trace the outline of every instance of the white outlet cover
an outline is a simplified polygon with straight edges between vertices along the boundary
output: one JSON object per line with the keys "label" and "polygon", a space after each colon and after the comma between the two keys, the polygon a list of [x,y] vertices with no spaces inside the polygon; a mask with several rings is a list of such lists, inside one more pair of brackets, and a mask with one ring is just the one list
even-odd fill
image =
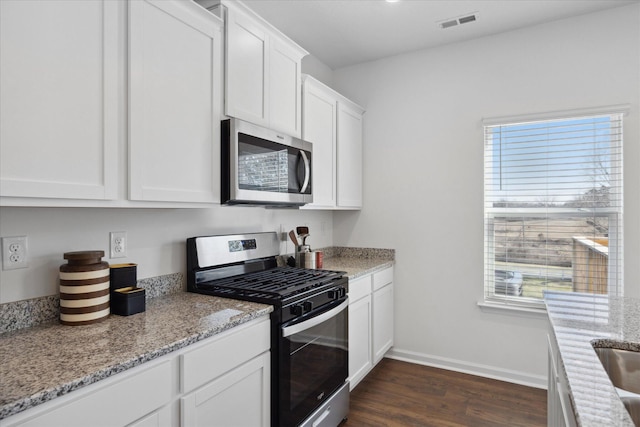
{"label": "white outlet cover", "polygon": [[120,232],[110,232],[110,258],[125,258],[127,255],[127,238],[125,230]]}
{"label": "white outlet cover", "polygon": [[8,270],[26,268],[28,267],[28,255],[27,236],[17,236],[13,237],[2,237],[2,252],[3,270]]}

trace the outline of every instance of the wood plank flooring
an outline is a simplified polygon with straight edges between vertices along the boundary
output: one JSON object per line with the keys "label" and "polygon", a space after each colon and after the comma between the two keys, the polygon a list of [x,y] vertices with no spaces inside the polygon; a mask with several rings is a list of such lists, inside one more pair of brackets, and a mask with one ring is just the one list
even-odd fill
{"label": "wood plank flooring", "polygon": [[373,426],[377,427],[406,426],[471,426],[475,427],[492,426],[518,427],[531,426],[546,426],[546,391],[542,390],[495,380],[403,362],[384,358],[351,393],[349,418],[340,427],[350,427]]}

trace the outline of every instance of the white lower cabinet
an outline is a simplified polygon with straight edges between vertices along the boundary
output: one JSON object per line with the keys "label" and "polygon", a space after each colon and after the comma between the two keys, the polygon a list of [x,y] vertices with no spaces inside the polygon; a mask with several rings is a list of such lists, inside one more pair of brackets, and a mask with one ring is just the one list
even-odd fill
{"label": "white lower cabinet", "polygon": [[270,417],[270,321],[267,315],[187,347],[175,353],[171,353],[34,407],[0,421],[1,427],[46,427],[57,426],[74,427],[125,426],[129,427],[204,426],[269,426]]}
{"label": "white lower cabinet", "polygon": [[127,427],[163,427],[172,425],[171,416],[171,406],[165,406],[159,410],[147,416],[140,420],[128,425]]}
{"label": "white lower cabinet", "polygon": [[146,422],[147,416],[170,403],[172,396],[172,380],[174,373],[170,359],[163,358],[163,360],[149,363],[114,376],[38,406],[1,421],[2,427],[17,426],[25,427],[46,426],[84,427],[89,426],[117,426],[138,425],[143,426],[154,425],[152,415],[150,424]]}
{"label": "white lower cabinet", "polygon": [[228,336],[210,343],[206,343],[181,355],[182,389],[186,394],[181,400],[181,425],[185,427],[200,426],[248,426],[268,426],[270,421],[270,323],[266,321],[251,328],[246,328]]}
{"label": "white lower cabinet", "polygon": [[372,304],[370,281],[370,275],[349,283],[349,294],[350,302],[348,310],[349,320],[349,369],[350,389],[352,389],[360,382],[373,367],[371,347],[372,349],[372,324],[371,320]]}
{"label": "white lower cabinet", "polygon": [[393,275],[393,269],[391,268],[374,274],[373,277],[372,312],[373,352],[373,359],[374,365],[378,363],[392,346],[394,337],[394,322],[393,318],[394,314],[394,298]]}
{"label": "white lower cabinet", "polygon": [[393,266],[374,274],[361,277],[349,282],[349,373],[350,389],[353,390],[358,384],[384,356],[387,351],[392,347],[394,337]]}
{"label": "white lower cabinet", "polygon": [[548,425],[556,427],[575,427],[577,425],[569,394],[568,382],[566,376],[559,354],[554,334],[551,330],[548,335],[548,353],[549,357],[548,364],[548,376],[547,411]]}
{"label": "white lower cabinet", "polygon": [[268,426],[270,421],[269,400],[270,374],[270,359],[268,351],[181,399],[182,426],[195,427],[211,427],[244,426],[249,427]]}

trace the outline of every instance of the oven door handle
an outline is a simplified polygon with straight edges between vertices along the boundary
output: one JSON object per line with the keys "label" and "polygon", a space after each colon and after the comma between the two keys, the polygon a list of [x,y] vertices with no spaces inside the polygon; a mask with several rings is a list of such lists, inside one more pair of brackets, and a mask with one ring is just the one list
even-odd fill
{"label": "oven door handle", "polygon": [[349,300],[348,301],[348,296],[344,301],[344,302],[334,308],[319,315],[311,318],[303,322],[290,326],[282,328],[282,336],[285,337],[298,333],[311,328],[327,320],[336,315],[343,310],[348,307]]}

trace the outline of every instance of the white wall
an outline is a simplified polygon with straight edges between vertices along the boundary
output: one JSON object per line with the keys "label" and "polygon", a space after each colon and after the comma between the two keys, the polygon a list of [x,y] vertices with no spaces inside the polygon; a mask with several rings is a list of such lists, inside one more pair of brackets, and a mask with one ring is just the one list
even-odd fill
{"label": "white wall", "polygon": [[[218,206],[206,209],[168,209],[22,208],[6,207],[0,208],[0,236],[28,235],[29,268],[16,270],[0,271],[0,303],[58,294],[58,267],[65,263],[63,252],[84,250],[105,250],[105,260],[112,263],[129,262],[138,263],[138,279],[179,272],[186,273],[186,257],[185,242],[188,237],[204,235],[262,231],[279,231],[282,224],[288,231],[299,225],[309,225],[311,234],[308,241],[314,248],[332,246],[332,214],[328,212],[268,209],[256,207],[225,207]],[[126,231],[128,240],[128,258],[109,259],[109,231]],[[288,240],[281,244],[281,253],[294,253],[293,244]]]}
{"label": "white wall", "polygon": [[334,244],[396,248],[396,356],[533,384],[544,384],[546,371],[546,316],[487,311],[476,306],[483,294],[483,118],[631,103],[631,112],[625,119],[625,294],[640,297],[640,149],[639,145],[640,41],[640,5],[624,7],[470,41],[335,70],[334,83],[339,91],[365,107],[364,208],[361,212],[339,212],[334,214]]}
{"label": "white wall", "polygon": [[301,68],[303,73],[308,74],[312,76],[329,87],[333,87],[333,70],[322,62],[312,55],[308,55],[303,58]]}

